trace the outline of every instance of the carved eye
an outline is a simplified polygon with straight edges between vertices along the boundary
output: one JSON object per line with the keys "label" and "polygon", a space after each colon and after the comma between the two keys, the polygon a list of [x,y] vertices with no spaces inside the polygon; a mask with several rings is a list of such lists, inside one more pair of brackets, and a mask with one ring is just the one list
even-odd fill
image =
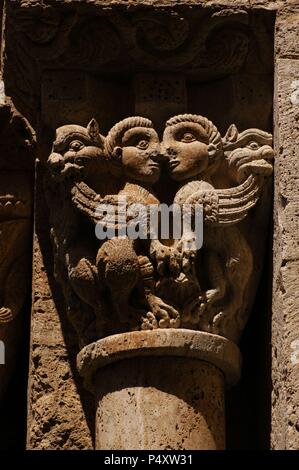
{"label": "carved eye", "polygon": [[137,145],[137,149],[138,148],[142,150],[144,150],[148,148],[149,142],[146,140],[140,140]]}
{"label": "carved eye", "polygon": [[186,133],[182,136],[181,141],[186,143],[190,143],[196,140],[195,136],[191,133]]}
{"label": "carved eye", "polygon": [[84,147],[84,144],[81,142],[77,140],[72,141],[69,145],[69,148],[75,151],[78,151]]}
{"label": "carved eye", "polygon": [[252,150],[258,150],[259,148],[259,147],[258,143],[257,143],[253,141],[252,141],[246,146]]}

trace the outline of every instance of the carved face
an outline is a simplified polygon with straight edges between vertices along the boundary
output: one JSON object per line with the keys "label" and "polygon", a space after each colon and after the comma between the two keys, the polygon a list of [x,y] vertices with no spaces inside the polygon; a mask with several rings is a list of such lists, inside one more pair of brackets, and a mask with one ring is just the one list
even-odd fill
{"label": "carved face", "polygon": [[53,144],[53,150],[48,160],[49,167],[54,177],[58,180],[64,180],[70,178],[75,178],[79,176],[87,182],[89,178],[93,178],[95,172],[99,173],[99,166],[102,161],[103,151],[103,139],[98,132],[98,129],[93,122],[86,128],[75,125],[68,125],[58,128],[56,132],[56,139]]}
{"label": "carved face", "polygon": [[142,127],[136,127],[130,129],[124,133],[121,143],[121,147],[116,147],[114,152],[121,161],[125,175],[129,178],[138,181],[142,181],[151,184],[155,183],[160,178],[160,169],[158,159],[160,156],[160,144],[158,135],[154,129]]}
{"label": "carved face", "polygon": [[208,150],[209,140],[206,132],[200,124],[189,122],[182,122],[166,127],[163,137],[162,146],[163,154],[168,158],[168,166],[171,177],[175,180],[181,181],[197,175],[203,172],[207,169],[209,160],[209,154]]}
{"label": "carved face", "polygon": [[272,135],[258,129],[247,129],[240,134],[234,124],[228,130],[223,140],[226,159],[229,165],[230,172],[237,182],[240,183],[244,181],[250,174],[268,176],[272,174],[273,168],[273,164],[274,152],[271,146],[272,140]]}

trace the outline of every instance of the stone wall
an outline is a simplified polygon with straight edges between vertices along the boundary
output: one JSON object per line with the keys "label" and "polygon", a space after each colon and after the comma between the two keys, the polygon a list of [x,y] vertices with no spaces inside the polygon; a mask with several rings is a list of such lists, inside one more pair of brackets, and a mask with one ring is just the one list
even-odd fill
{"label": "stone wall", "polygon": [[276,149],[274,217],[273,277],[272,322],[272,381],[273,385],[272,400],[272,448],[277,449],[298,449],[299,443],[299,319],[298,313],[299,305],[299,285],[298,281],[299,265],[299,217],[298,213],[299,195],[299,170],[298,149],[299,127],[299,54],[298,40],[299,30],[299,12],[295,2],[286,2],[285,6],[277,12],[276,23],[275,56],[274,132]]}
{"label": "stone wall", "polygon": [[[49,155],[55,128],[63,124],[75,123],[85,125],[93,115],[102,123],[105,132],[119,119],[138,111],[156,113],[157,121],[162,111],[167,115],[169,110],[130,100],[124,91],[130,84],[128,68],[123,59],[121,65],[123,81],[117,78],[119,64],[106,71],[112,82],[102,75],[105,54],[113,54],[118,46],[112,42],[98,52],[99,62],[95,65],[92,48],[86,43],[74,40],[74,34],[80,30],[80,20],[100,9],[109,16],[113,8],[125,16],[140,9],[162,15],[171,7],[179,16],[188,5],[189,16],[212,17],[220,23],[224,17],[257,33],[257,46],[239,62],[245,47],[232,52],[230,65],[221,63],[222,73],[217,76],[217,64],[188,69],[187,93],[181,93],[180,102],[171,104],[174,114],[186,111],[204,114],[216,124],[223,133],[233,120],[242,130],[248,127],[258,127],[274,134],[275,152],[273,228],[270,222],[261,219],[270,245],[273,231],[273,271],[269,254],[262,278],[256,275],[255,286],[260,285],[257,297],[251,301],[254,311],[241,344],[241,351],[246,355],[242,381],[230,394],[227,413],[231,418],[229,446],[246,447],[246,418],[251,419],[251,414],[245,407],[256,389],[265,395],[255,398],[251,434],[258,425],[259,399],[264,403],[264,410],[270,408],[269,391],[272,387],[271,426],[268,411],[263,415],[261,429],[266,435],[259,447],[266,447],[271,435],[271,449],[299,449],[299,165],[298,161],[299,119],[299,14],[298,1],[230,0],[206,1],[184,0],[136,0],[57,1],[53,10],[53,2],[13,1],[7,0],[3,34],[1,74],[8,97],[1,97],[0,121],[3,138],[0,160],[0,177],[9,171],[20,171],[33,191],[33,159],[37,157],[35,181],[35,232],[32,246],[28,239],[30,235],[31,211],[27,214],[28,224],[25,241],[27,258],[33,250],[33,263],[26,261],[27,274],[32,263],[32,291],[28,284],[22,290],[23,303],[17,309],[26,308],[26,299],[32,292],[31,341],[26,340],[30,364],[28,388],[27,448],[32,449],[92,449],[94,445],[94,419],[91,395],[83,389],[75,364],[77,351],[76,336],[65,315],[65,300],[53,274],[53,258],[49,234],[49,214],[44,193],[44,163]],[[19,335],[24,317],[18,316],[7,329],[0,326],[0,338],[7,338],[11,365],[18,356],[14,327]],[[0,366],[0,393],[10,378],[14,366]],[[265,299],[267,287],[273,278],[273,297]],[[272,385],[255,373],[272,375]],[[136,54],[129,67],[144,53],[135,48],[131,45]],[[259,344],[252,354],[250,350],[257,337]],[[272,347],[272,365],[268,361],[267,353]],[[108,111],[103,108],[108,95],[110,107]],[[244,439],[238,443],[238,425]],[[153,66],[147,56],[146,72]],[[238,423],[239,413],[244,417],[245,423]],[[168,66],[177,72],[175,61]],[[12,158],[6,157],[7,148],[11,150]],[[274,49],[274,72],[272,66],[272,50]],[[168,68],[154,64],[166,73]],[[275,20],[274,40],[271,28]],[[265,336],[255,332],[260,327]],[[131,30],[127,28],[127,36],[131,38]],[[91,35],[98,33],[91,26]],[[274,80],[273,102],[271,97]]]}

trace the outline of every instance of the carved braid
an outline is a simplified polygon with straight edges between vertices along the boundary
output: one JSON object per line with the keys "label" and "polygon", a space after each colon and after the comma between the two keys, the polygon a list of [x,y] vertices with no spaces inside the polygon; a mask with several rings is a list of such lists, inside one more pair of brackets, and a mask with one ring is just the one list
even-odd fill
{"label": "carved braid", "polygon": [[207,134],[210,143],[214,144],[217,150],[217,151],[214,157],[216,161],[221,156],[222,152],[222,141],[220,133],[214,124],[209,120],[207,118],[200,115],[186,114],[183,114],[172,117],[166,123],[166,127],[168,127],[179,123],[190,122],[194,123],[199,124],[203,127]]}
{"label": "carved braid", "polygon": [[137,116],[129,117],[119,122],[111,128],[106,138],[105,144],[106,154],[107,158],[112,158],[113,151],[115,147],[120,145],[123,136],[125,132],[132,128],[138,127],[149,128],[153,128],[153,123],[148,119],[143,117]]}

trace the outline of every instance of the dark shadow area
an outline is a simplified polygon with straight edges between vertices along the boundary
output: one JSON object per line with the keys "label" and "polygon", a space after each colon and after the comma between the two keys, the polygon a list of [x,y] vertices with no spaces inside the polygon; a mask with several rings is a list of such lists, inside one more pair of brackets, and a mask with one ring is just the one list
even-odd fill
{"label": "dark shadow area", "polygon": [[77,336],[72,326],[66,316],[64,300],[61,288],[55,280],[53,272],[53,252],[50,237],[49,212],[44,195],[44,184],[45,172],[43,164],[39,163],[37,173],[37,193],[36,210],[37,214],[36,219],[36,232],[42,255],[42,259],[47,277],[52,297],[61,323],[61,327],[65,345],[68,353],[72,376],[80,397],[87,424],[91,435],[94,441],[94,400],[91,394],[84,389],[76,367],[76,358],[78,351]]}
{"label": "dark shadow area", "polygon": [[227,393],[226,403],[227,423],[227,449],[238,450],[266,450],[270,448],[271,404],[271,311],[272,289],[272,221],[269,228],[266,244],[267,248],[263,270],[250,319],[245,329],[241,340],[240,347],[243,359],[242,377],[239,383]]}
{"label": "dark shadow area", "polygon": [[20,450],[25,449],[26,445],[27,411],[27,391],[29,364],[30,321],[31,299],[30,300],[31,292],[27,297],[27,301],[19,315],[21,318],[21,325],[19,339],[20,344],[15,366],[15,371],[6,392],[0,408],[1,423],[0,436],[0,450]]}

